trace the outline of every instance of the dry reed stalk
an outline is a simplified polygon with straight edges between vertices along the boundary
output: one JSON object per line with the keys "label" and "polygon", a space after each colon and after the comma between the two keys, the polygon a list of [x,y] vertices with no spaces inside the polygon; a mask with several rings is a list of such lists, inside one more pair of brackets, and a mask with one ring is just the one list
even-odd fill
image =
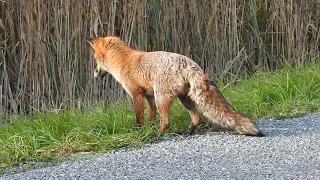
{"label": "dry reed stalk", "polygon": [[189,0],[166,1],[128,0],[119,1],[109,0],[85,0],[81,1],[69,0],[61,1],[55,0],[49,1],[39,0],[31,1],[12,0],[0,3],[0,115],[22,112],[32,114],[32,110],[45,110],[53,108],[84,107],[89,107],[97,103],[111,102],[124,97],[125,92],[115,80],[109,76],[103,81],[95,80],[92,75],[92,53],[89,46],[83,41],[82,36],[97,36],[118,35],[132,46],[146,51],[161,50],[171,51],[189,56],[199,64],[207,74],[214,78],[223,76],[227,80],[234,80],[241,75],[246,75],[257,70],[274,70],[282,67],[284,61],[295,66],[310,62],[315,57],[320,56],[320,3],[316,0],[305,1],[293,0],[263,0],[227,1],[205,0],[201,1]]}

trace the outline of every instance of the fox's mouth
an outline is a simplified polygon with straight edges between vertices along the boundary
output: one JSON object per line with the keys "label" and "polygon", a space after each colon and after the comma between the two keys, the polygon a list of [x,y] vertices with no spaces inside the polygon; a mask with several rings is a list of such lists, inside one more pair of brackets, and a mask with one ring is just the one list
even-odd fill
{"label": "fox's mouth", "polygon": [[107,71],[101,70],[97,71],[99,72],[94,72],[94,77],[99,79],[103,79],[103,78],[107,73]]}

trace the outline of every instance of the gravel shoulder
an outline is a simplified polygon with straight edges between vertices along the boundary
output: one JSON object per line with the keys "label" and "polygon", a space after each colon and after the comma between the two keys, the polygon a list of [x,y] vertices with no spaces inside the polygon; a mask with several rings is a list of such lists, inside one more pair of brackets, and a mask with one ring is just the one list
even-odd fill
{"label": "gravel shoulder", "polygon": [[281,120],[274,119],[257,121],[257,124],[267,137],[252,137],[233,135],[222,133],[217,133],[205,135],[197,135],[185,137],[180,136],[174,137],[156,144],[148,144],[137,150],[123,151],[105,155],[98,155],[88,159],[73,161],[68,161],[56,166],[32,170],[17,174],[0,176],[0,179],[318,179],[320,175],[320,115],[311,115],[303,117]]}

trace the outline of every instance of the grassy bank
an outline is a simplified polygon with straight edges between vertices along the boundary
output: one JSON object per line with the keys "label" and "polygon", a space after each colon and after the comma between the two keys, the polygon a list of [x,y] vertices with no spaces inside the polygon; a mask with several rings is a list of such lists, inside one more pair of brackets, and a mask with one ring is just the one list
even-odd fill
{"label": "grassy bank", "polygon": [[294,69],[288,66],[279,72],[257,73],[247,80],[241,80],[235,85],[226,86],[222,91],[235,108],[239,111],[249,115],[254,119],[263,119],[273,117],[281,118],[298,116],[314,112],[319,111],[320,107],[320,65],[319,61],[317,63],[313,63],[306,67],[301,67]]}
{"label": "grassy bank", "polygon": [[[13,117],[14,121],[8,125],[0,128],[0,165],[2,170],[7,167],[17,163],[32,161],[45,161],[67,156],[79,152],[108,152],[123,148],[134,148],[146,143],[155,142],[164,137],[187,128],[190,121],[189,115],[179,103],[175,103],[171,110],[171,120],[172,126],[167,134],[160,136],[157,133],[156,128],[150,128],[147,124],[143,132],[139,132],[134,128],[136,125],[134,112],[130,103],[116,104],[105,108],[97,107],[85,111],[76,109],[70,110],[62,110],[36,114],[33,118],[19,117]],[[319,112],[320,106],[320,63],[315,63],[305,67],[294,69],[288,67],[277,73],[256,73],[250,79],[244,80],[240,80],[235,83],[225,85],[220,83],[220,88],[226,97],[233,105],[237,110],[252,117],[254,119],[263,119],[271,117],[288,117],[297,116],[314,112]]]}

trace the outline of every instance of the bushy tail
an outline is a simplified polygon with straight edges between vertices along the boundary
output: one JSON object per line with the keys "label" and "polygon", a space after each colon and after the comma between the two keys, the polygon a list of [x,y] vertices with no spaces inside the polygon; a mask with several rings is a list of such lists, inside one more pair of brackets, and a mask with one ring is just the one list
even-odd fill
{"label": "bushy tail", "polygon": [[262,132],[258,128],[256,124],[249,118],[233,110],[232,106],[228,103],[221,93],[215,85],[215,84],[208,80],[204,74],[199,72],[200,73],[193,73],[192,77],[189,75],[190,90],[188,96],[196,103],[197,107],[203,114],[214,126],[214,127],[219,128],[225,130],[234,130],[238,134],[252,136],[264,136]]}

